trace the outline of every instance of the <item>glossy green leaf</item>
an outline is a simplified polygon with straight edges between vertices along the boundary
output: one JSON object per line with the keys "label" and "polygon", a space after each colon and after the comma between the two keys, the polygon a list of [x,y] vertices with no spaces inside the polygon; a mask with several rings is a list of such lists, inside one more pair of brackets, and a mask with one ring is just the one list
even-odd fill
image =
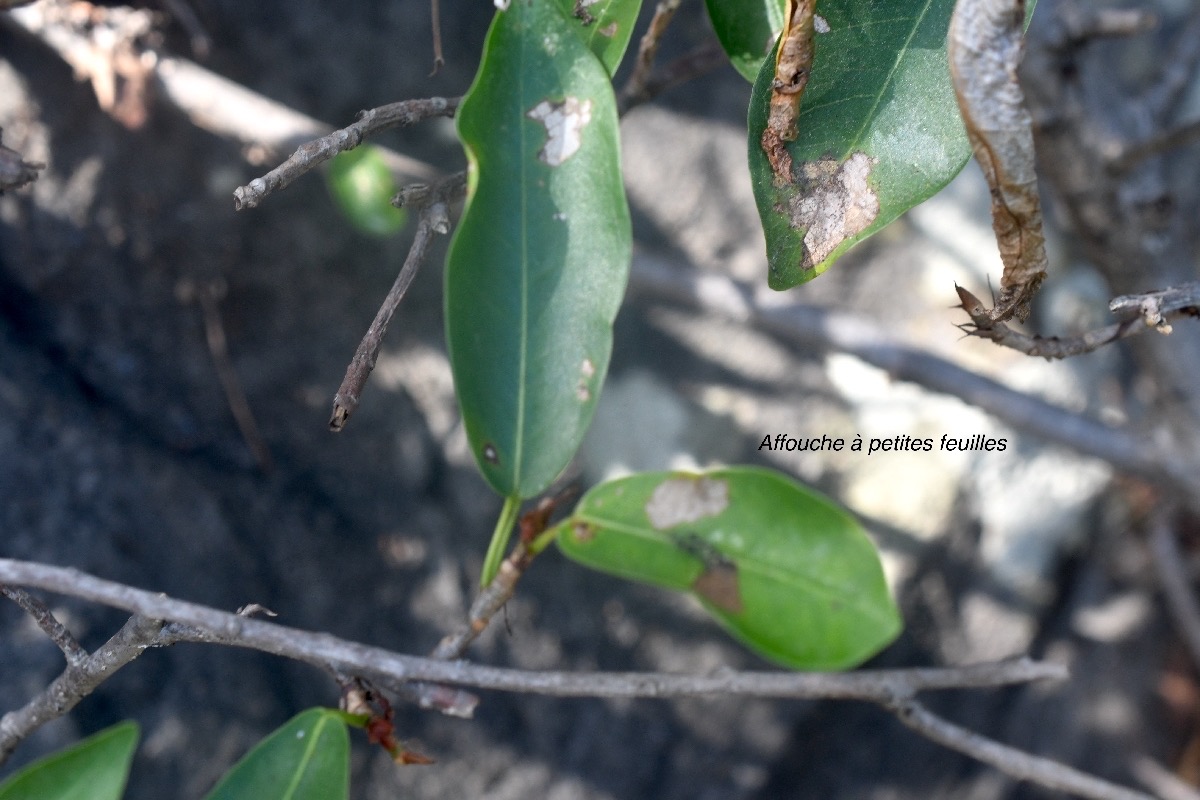
{"label": "glossy green leaf", "polygon": [[627,49],[641,6],[641,0],[558,0],[560,7],[574,20],[585,43],[602,62],[610,76],[615,73]]}
{"label": "glossy green leaf", "polygon": [[767,241],[770,287],[782,290],[813,279],[853,246],[944,187],[960,170],[971,155],[949,75],[945,42],[954,0],[822,0],[817,9],[829,28],[816,34],[815,58],[811,78],[801,103],[798,139],[789,145],[796,183],[778,187],[761,146],[774,72],[774,57],[765,60],[753,90],[749,114],[749,162],[754,190]]}
{"label": "glossy green leaf", "polygon": [[394,178],[376,147],[364,145],[336,155],[331,161],[328,177],[330,191],[340,209],[359,230],[372,235],[385,236],[399,231],[406,224],[406,212],[391,205],[390,201],[397,191]]}
{"label": "glossy green leaf", "polygon": [[[801,104],[798,139],[787,148],[793,159],[796,184],[778,187],[761,146],[774,74],[774,52],[763,62],[753,89],[749,113],[749,163],[756,200],[766,236],[770,287],[783,290],[808,281],[825,271],[841,255],[944,187],[961,169],[971,155],[949,72],[945,40],[955,0],[821,0],[813,71]],[[1026,4],[1027,26],[1037,2],[1030,0]]]}
{"label": "glossy green leaf", "polygon": [[774,471],[738,466],[699,474],[676,472],[640,474],[602,484],[586,493],[571,516],[556,528],[557,542],[564,554],[590,567],[626,578],[693,593],[707,609],[733,635],[758,653],[783,665],[800,669],[841,669],[856,665],[880,650],[898,634],[902,623],[888,590],[876,549],[854,519],[830,500]]}
{"label": "glossy green leaf", "polygon": [[783,26],[787,0],[706,0],[708,15],[719,40],[735,69],[750,82],[755,82],[766,56],[770,53]]}
{"label": "glossy green leaf", "polygon": [[312,708],[297,715],[260,742],[230,770],[207,796],[205,800],[337,800],[347,798],[349,791],[349,740],[343,713],[332,709]]}
{"label": "glossy green leaf", "polygon": [[53,754],[31,764],[0,785],[0,800],[120,800],[124,791],[132,758],[139,738],[137,723],[128,720],[101,731],[60,752]]}
{"label": "glossy green leaf", "polygon": [[458,131],[468,153],[468,199],[448,255],[445,295],[448,347],[459,401],[471,449],[488,483],[503,496],[529,497],[542,491],[570,462],[590,422],[612,350],[612,324],[623,297],[631,255],[630,221],[620,173],[616,109],[609,77],[555,0],[514,0],[508,10],[498,13],[487,37],[481,67],[457,114]]}

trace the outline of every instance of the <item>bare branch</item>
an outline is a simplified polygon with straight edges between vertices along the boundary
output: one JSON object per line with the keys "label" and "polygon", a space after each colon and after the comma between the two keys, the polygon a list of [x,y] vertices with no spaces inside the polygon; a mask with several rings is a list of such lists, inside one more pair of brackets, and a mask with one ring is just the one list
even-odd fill
{"label": "bare branch", "polygon": [[21,741],[39,727],[66,714],[85,697],[122,667],[135,659],[146,649],[154,644],[162,625],[158,620],[136,614],[104,645],[80,663],[71,665],[42,692],[20,709],[5,714],[0,720],[0,765],[5,761]]}
{"label": "bare branch", "polygon": [[0,558],[0,582],[51,591],[185,626],[171,629],[173,641],[197,641],[249,648],[307,663],[342,675],[361,674],[381,683],[420,680],[485,689],[566,697],[633,697],[656,698],[719,695],[805,699],[828,698],[884,702],[898,696],[931,690],[993,687],[1068,677],[1065,666],[1025,659],[955,668],[862,671],[849,673],[725,672],[708,675],[653,673],[546,672],[501,668],[412,656],[226,612],[90,576],[78,570]]}
{"label": "bare branch", "polygon": [[1170,50],[1160,61],[1163,67],[1156,83],[1146,94],[1143,103],[1149,115],[1154,119],[1163,120],[1167,118],[1193,83],[1200,60],[1200,13],[1193,11],[1187,21],[1177,33]]}
{"label": "bare branch", "polygon": [[1171,616],[1190,653],[1194,668],[1200,669],[1200,604],[1183,570],[1184,560],[1169,522],[1170,512],[1165,510],[1156,513],[1151,521],[1149,536],[1150,551]]}
{"label": "bare branch", "polygon": [[430,0],[431,6],[432,41],[433,45],[434,62],[430,77],[436,75],[445,62],[443,54],[440,18],[440,4],[439,0]]}
{"label": "bare branch", "polygon": [[810,353],[814,347],[852,354],[888,372],[893,379],[909,381],[933,391],[954,396],[985,411],[1013,427],[1109,463],[1118,469],[1179,493],[1181,501],[1200,507],[1200,482],[1190,461],[1146,446],[1145,438],[1133,431],[1110,426],[1010,388],[924,351],[901,343],[867,319],[830,309],[796,304],[764,307],[757,303],[751,289],[724,276],[688,270],[640,254],[634,258],[630,289],[652,299],[666,300],[753,326]]}
{"label": "bare branch", "polygon": [[200,306],[205,332],[206,342],[229,407],[244,441],[262,472],[268,475],[273,469],[273,460],[269,446],[262,434],[231,359],[220,311],[219,302],[228,289],[222,279],[198,285],[186,280],[177,285],[176,294],[181,302],[188,303],[195,302]]}
{"label": "bare branch", "polygon": [[465,189],[465,177],[460,173],[443,180],[433,188],[423,187],[420,194],[412,189],[399,195],[409,204],[422,203],[416,232],[408,254],[394,283],[352,358],[342,383],[335,395],[329,426],[335,432],[340,431],[357,408],[365,385],[376,363],[388,325],[411,283],[425,259],[427,246],[435,233],[445,234],[449,231],[448,200]]}
{"label": "bare branch", "polygon": [[1200,140],[1200,120],[1193,120],[1140,142],[1126,146],[1117,158],[1110,163],[1110,169],[1119,174],[1126,172],[1144,160],[1193,143]]}
{"label": "bare branch", "polygon": [[934,714],[915,700],[905,699],[894,704],[892,710],[904,724],[928,738],[948,748],[965,754],[1016,778],[1029,781],[1056,790],[1095,800],[1155,800],[1152,796],[1123,787],[1087,774],[1055,761],[1034,755],[1000,743],[952,723]]}
{"label": "bare branch", "polygon": [[234,191],[236,210],[256,207],[268,194],[283,188],[318,165],[340,153],[357,147],[368,137],[384,130],[408,126],[427,119],[440,116],[451,117],[456,113],[460,98],[435,98],[402,101],[360,112],[356,123],[300,146],[290,158],[265,175]]}
{"label": "bare branch", "polygon": [[71,668],[29,705],[0,719],[0,758],[39,725],[69,709],[98,684],[146,648],[184,641],[215,643],[258,650],[315,665],[338,676],[363,675],[384,686],[399,688],[413,680],[551,696],[657,698],[707,696],[712,695],[805,699],[841,699],[873,702],[893,711],[908,726],[939,743],[969,755],[1017,777],[1101,800],[1145,800],[1145,796],[982,737],[933,715],[912,699],[917,693],[930,690],[996,687],[1068,676],[1065,666],[1025,659],[945,669],[866,670],[852,673],[728,672],[706,675],[651,673],[540,672],[498,668],[410,656],[213,609],[93,577],[77,570],[0,558],[0,581],[13,585],[30,586],[132,611],[136,616],[81,669]]}
{"label": "bare branch", "polygon": [[683,0],[659,0],[648,28],[641,40],[633,69],[618,97],[618,105],[622,113],[630,107],[648,99],[646,88],[650,78],[654,62],[662,37],[680,6]]}
{"label": "bare branch", "polygon": [[728,57],[717,39],[711,38],[699,46],[670,62],[661,69],[655,71],[645,79],[638,96],[634,98],[622,99],[619,111],[623,114],[636,105],[646,102],[675,87],[706,74],[728,63]]}
{"label": "bare branch", "polygon": [[1006,323],[994,320],[981,301],[963,287],[955,285],[961,305],[971,319],[971,323],[959,326],[967,335],[990,340],[997,344],[1031,356],[1038,356],[1050,359],[1062,359],[1090,352],[1118,340],[1145,330],[1146,326],[1137,319],[1128,320],[1070,337],[1051,337],[1031,336],[1010,328]]}
{"label": "bare branch", "polygon": [[57,620],[47,606],[38,599],[21,589],[0,585],[0,594],[14,602],[26,612],[46,635],[60,648],[70,665],[77,666],[87,659],[88,653],[78,642],[67,628]]}

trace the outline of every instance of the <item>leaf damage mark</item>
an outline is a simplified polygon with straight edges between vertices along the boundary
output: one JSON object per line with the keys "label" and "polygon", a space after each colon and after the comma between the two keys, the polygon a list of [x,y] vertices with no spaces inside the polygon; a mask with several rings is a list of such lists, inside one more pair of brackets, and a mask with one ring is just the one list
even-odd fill
{"label": "leaf damage mark", "polygon": [[724,555],[713,545],[695,533],[688,532],[671,537],[678,548],[701,560],[704,565],[704,570],[691,584],[692,591],[719,609],[729,613],[741,613],[744,609],[740,588],[736,563]]}
{"label": "leaf damage mark", "polygon": [[499,458],[497,448],[490,442],[484,445],[482,453],[484,460],[491,464],[495,465],[499,465]]}
{"label": "leaf damage mark", "polygon": [[598,33],[607,38],[611,38],[615,37],[619,30],[619,24],[614,20],[605,27],[598,29]]}
{"label": "leaf damage mark", "polygon": [[695,522],[706,517],[714,516],[725,510],[729,503],[729,487],[727,481],[704,477],[679,476],[667,479],[656,488],[644,508],[653,528],[664,530],[681,524]]}
{"label": "leaf damage mark", "polygon": [[859,150],[843,161],[828,157],[800,164],[796,182],[798,191],[789,194],[787,213],[792,227],[805,230],[802,268],[811,269],[822,262],[843,242],[859,234],[872,224],[880,212],[879,198],[869,182],[870,172],[878,160]]}
{"label": "leaf damage mark", "polygon": [[560,165],[578,151],[582,144],[582,131],[591,120],[592,110],[592,101],[588,99],[581,100],[574,97],[566,97],[560,103],[544,99],[526,113],[527,117],[541,123],[546,128],[547,140],[538,154],[538,159],[552,167]]}
{"label": "leaf damage mark", "polygon": [[1022,55],[1024,0],[958,0],[951,22],[948,49],[953,83],[971,146],[991,190],[993,226],[1004,268],[997,307],[987,312],[993,322],[1002,322],[1015,317],[1023,322],[1029,315],[1029,302],[1046,276],[1047,259],[1035,168],[1032,124],[1016,74]]}
{"label": "leaf damage mark", "polygon": [[596,370],[594,364],[590,358],[584,358],[581,364],[580,371],[580,377],[576,389],[576,396],[582,402],[588,402],[591,398],[591,379],[595,376]]}
{"label": "leaf damage mark", "polygon": [[585,522],[577,522],[572,525],[571,530],[575,540],[581,543],[586,543],[592,541],[595,536],[595,527]]}

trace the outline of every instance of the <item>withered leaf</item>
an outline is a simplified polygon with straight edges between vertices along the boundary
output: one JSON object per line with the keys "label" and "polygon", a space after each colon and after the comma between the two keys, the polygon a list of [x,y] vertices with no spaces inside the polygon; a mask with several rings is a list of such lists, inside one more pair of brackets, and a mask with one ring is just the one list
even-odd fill
{"label": "withered leaf", "polygon": [[1047,261],[1034,161],[1034,151],[1031,122],[1017,78],[1017,68],[1021,58],[1024,0],[958,0],[951,22],[948,47],[952,79],[970,143],[991,190],[993,225],[1004,267],[998,305],[987,314],[994,321],[1028,318],[1030,301],[1046,274]]}
{"label": "withered leaf", "polygon": [[774,173],[777,186],[794,182],[791,157],[785,143],[796,140],[798,133],[797,123],[801,99],[808,82],[814,53],[814,12],[816,0],[788,0],[784,29],[781,34],[777,54],[775,77],[772,86],[767,125],[762,135],[761,144]]}

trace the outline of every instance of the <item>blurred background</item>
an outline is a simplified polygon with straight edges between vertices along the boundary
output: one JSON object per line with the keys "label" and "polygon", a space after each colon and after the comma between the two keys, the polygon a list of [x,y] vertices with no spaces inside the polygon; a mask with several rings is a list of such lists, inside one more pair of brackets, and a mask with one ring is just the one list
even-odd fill
{"label": "blurred background", "polygon": [[[333,392],[406,253],[413,230],[382,239],[361,234],[337,211],[322,175],[314,172],[252,210],[233,212],[232,192],[288,155],[207,131],[133,71],[119,72],[117,102],[101,107],[115,56],[81,77],[47,44],[0,13],[0,124],[3,144],[47,167],[30,187],[0,195],[0,556],[45,561],[229,610],[254,601],[279,612],[279,622],[420,655],[465,617],[499,503],[473,468],[458,417],[442,333],[442,236],[398,312],[359,411],[340,435],[326,429]],[[908,628],[871,666],[957,665],[1027,653],[1071,664],[1070,684],[930,695],[929,705],[961,725],[1118,781],[1133,782],[1155,763],[1188,780],[1200,778],[1196,672],[1165,615],[1138,525],[1160,489],[1001,423],[973,406],[901,381],[851,355],[790,345],[764,332],[637,294],[620,313],[610,377],[577,469],[584,487],[616,471],[730,463],[768,464],[826,492],[858,514],[881,549]],[[874,706],[726,699],[629,702],[486,694],[472,722],[399,706],[397,732],[438,764],[401,768],[359,738],[353,751],[353,798],[1003,798],[1050,797],[917,737]],[[948,189],[858,248],[816,281],[775,299],[853,311],[906,343],[1105,423],[1144,432],[1147,450],[1192,436],[1186,387],[1164,388],[1163,362],[1197,373],[1163,336],[1054,364],[961,336],[954,283],[983,294],[1000,273],[982,176],[972,163]],[[360,110],[406,98],[460,95],[470,84],[493,8],[490,3],[441,0],[445,66],[433,77],[429,3],[418,0],[252,4],[223,0],[152,3],[154,45],[314,118],[342,127]],[[149,652],[20,748],[0,774],[123,718],[143,725],[128,798],[199,797],[256,740],[308,705],[337,703],[337,686],[311,667],[211,645]],[[726,65],[629,112],[622,124],[624,170],[634,216],[635,260],[765,283],[766,261],[746,168],[745,113],[751,87]],[[588,572],[548,550],[469,657],[522,668],[706,671],[769,667],[731,641],[688,599]],[[1113,294],[1165,285],[1147,263],[1118,279],[1082,235],[1070,205],[1046,187],[1052,268],[1029,328],[1050,335],[1106,324]],[[1123,97],[1153,80],[1180,31],[1195,30],[1196,3],[1158,0],[1161,26],[1140,36],[1082,47],[1068,66]],[[13,605],[0,605],[0,710],[18,708],[62,670],[62,656]],[[1007,438],[1008,449],[991,453],[780,453],[757,449],[765,435]],[[450,119],[436,119],[377,141],[442,174],[465,166]],[[1171,219],[1196,219],[1194,147],[1156,165]],[[52,607],[89,648],[101,644],[123,621],[119,613],[55,598]],[[713,38],[701,3],[685,2],[664,40],[660,65]],[[241,433],[224,388],[216,328],[261,437]],[[1074,4],[1041,0],[1033,35],[1056,35]],[[1189,71],[1176,95],[1179,118],[1200,117]],[[84,17],[101,12],[83,2],[57,6]]]}

